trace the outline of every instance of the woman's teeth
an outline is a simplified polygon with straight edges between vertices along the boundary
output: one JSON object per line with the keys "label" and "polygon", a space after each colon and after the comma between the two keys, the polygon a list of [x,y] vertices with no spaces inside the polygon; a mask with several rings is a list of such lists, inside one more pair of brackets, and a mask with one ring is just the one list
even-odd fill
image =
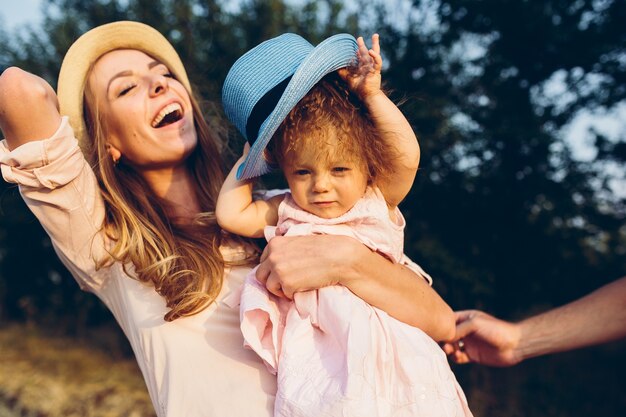
{"label": "woman's teeth", "polygon": [[152,128],[157,128],[165,125],[166,124],[172,123],[178,120],[182,117],[182,106],[178,103],[172,103],[163,108],[159,113],[153,120],[151,124]]}

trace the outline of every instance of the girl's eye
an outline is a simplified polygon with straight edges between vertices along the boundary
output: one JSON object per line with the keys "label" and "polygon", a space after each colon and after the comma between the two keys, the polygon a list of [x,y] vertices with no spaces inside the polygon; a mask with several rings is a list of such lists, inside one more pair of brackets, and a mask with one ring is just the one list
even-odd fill
{"label": "girl's eye", "polygon": [[124,88],[118,93],[118,97],[124,96],[125,95],[132,90],[135,86],[136,85],[130,85]]}
{"label": "girl's eye", "polygon": [[299,170],[294,171],[295,175],[301,176],[309,174],[309,171],[304,169],[299,169]]}
{"label": "girl's eye", "polygon": [[350,168],[346,167],[334,167],[332,168],[333,172],[341,173],[346,172],[350,170]]}

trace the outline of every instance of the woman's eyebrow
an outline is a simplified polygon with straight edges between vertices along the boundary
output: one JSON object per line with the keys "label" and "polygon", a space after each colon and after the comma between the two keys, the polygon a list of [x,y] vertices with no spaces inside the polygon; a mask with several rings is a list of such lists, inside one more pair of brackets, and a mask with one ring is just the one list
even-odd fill
{"label": "woman's eyebrow", "polygon": [[108,94],[110,86],[115,79],[132,75],[132,71],[128,70],[126,70],[118,73],[111,77],[107,86],[107,94]]}

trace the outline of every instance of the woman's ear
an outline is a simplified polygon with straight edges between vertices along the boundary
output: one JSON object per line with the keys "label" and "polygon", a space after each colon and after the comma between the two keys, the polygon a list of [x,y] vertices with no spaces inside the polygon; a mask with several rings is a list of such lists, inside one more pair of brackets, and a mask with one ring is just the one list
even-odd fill
{"label": "woman's ear", "polygon": [[106,149],[109,154],[111,157],[114,164],[118,163],[122,155],[120,150],[114,146],[109,143],[106,144]]}

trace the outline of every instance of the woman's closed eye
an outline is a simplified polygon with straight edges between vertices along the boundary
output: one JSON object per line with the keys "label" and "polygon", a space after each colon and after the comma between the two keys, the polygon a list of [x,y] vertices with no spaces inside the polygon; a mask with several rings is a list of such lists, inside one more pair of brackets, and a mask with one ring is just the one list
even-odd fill
{"label": "woman's closed eye", "polygon": [[120,97],[124,96],[125,95],[131,91],[136,85],[134,84],[131,84],[124,86],[119,92],[117,96]]}
{"label": "woman's closed eye", "polygon": [[[117,97],[121,97],[129,93],[132,89],[136,87],[137,83],[128,83],[121,88],[117,95]],[[168,78],[175,79],[173,73],[169,71],[166,69],[164,69],[161,75],[162,76]]]}

